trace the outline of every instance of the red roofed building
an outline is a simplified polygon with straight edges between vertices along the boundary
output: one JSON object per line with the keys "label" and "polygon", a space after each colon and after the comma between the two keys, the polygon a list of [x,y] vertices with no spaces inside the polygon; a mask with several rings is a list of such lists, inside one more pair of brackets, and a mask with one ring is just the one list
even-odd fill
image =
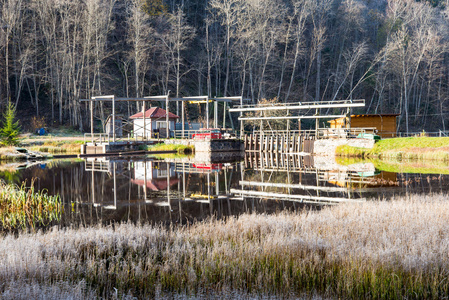
{"label": "red roofed building", "polygon": [[[161,137],[166,137],[166,130],[167,126],[166,121],[166,110],[158,107],[150,107],[145,113],[145,121],[146,137],[155,137],[157,133]],[[133,121],[133,129],[134,135],[143,136],[144,134],[144,125],[143,112],[138,112],[140,113],[135,114],[130,117]],[[168,115],[169,119],[169,130],[172,131],[175,129],[175,123],[180,117],[172,113],[170,111]]]}

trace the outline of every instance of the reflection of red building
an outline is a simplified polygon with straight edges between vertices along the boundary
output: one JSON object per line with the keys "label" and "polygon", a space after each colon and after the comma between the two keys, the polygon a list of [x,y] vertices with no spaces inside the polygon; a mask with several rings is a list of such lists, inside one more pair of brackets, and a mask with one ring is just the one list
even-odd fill
{"label": "reflection of red building", "polygon": [[[152,191],[156,191],[167,190],[167,178],[161,178],[159,179],[147,180],[146,185],[146,187],[152,190]],[[140,186],[145,186],[145,180],[139,179],[140,180],[132,179],[131,182]],[[170,186],[172,186],[178,183],[180,179],[176,178],[170,178]]]}
{"label": "reflection of red building", "polygon": [[159,191],[168,189],[168,184],[171,186],[177,184],[179,180],[176,175],[176,173],[173,166],[168,163],[163,162],[147,161],[143,161],[141,162],[135,162],[134,169],[134,179],[131,180],[131,182],[140,186],[145,186],[150,189],[154,191]]}

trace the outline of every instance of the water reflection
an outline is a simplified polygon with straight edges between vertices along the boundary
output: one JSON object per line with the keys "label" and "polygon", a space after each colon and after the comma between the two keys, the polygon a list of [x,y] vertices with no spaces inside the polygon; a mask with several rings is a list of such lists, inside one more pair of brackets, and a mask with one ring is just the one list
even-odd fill
{"label": "water reflection", "polygon": [[377,171],[371,163],[358,163],[346,166],[320,161],[320,158],[296,155],[248,153],[242,163],[220,163],[200,162],[187,159],[155,159],[146,157],[136,158],[100,158],[68,162],[54,161],[45,167],[39,164],[17,171],[17,177],[30,182],[31,178],[38,178],[35,182],[37,189],[47,189],[50,194],[59,194],[65,207],[62,220],[58,223],[62,226],[77,224],[86,225],[119,221],[166,223],[183,223],[206,218],[212,216],[218,218],[249,212],[270,213],[284,209],[299,210],[307,206],[331,205],[343,202],[358,202],[412,193],[448,192],[448,175],[407,174]]}

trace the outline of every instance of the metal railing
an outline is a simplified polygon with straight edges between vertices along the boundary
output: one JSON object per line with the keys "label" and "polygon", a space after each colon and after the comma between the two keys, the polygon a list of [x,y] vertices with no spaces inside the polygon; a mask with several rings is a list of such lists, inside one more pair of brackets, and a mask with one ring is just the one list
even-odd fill
{"label": "metal railing", "polygon": [[[93,134],[89,133],[85,133],[84,136],[84,143],[101,144],[105,144],[110,143],[114,141],[113,136],[112,134],[102,133],[95,133]],[[132,137],[129,133],[126,137],[121,136],[120,138],[116,136],[115,141],[118,142],[142,141],[156,140],[160,140],[162,138],[151,138],[149,134],[145,137],[144,135],[133,134]]]}
{"label": "metal railing", "polygon": [[397,133],[397,137],[448,137],[449,135],[449,131],[448,131],[438,130],[440,131],[430,132],[423,131],[417,132],[407,132],[409,133],[403,132],[399,132]]}
{"label": "metal railing", "polygon": [[174,133],[174,138],[181,139],[192,139],[194,134],[198,133],[201,130],[184,130],[184,136],[182,130],[175,130]]}
{"label": "metal railing", "polygon": [[359,136],[357,135],[370,134],[375,134],[376,132],[376,128],[374,127],[367,127],[363,128],[322,128],[318,129],[317,134],[317,139],[336,138],[351,138]]}

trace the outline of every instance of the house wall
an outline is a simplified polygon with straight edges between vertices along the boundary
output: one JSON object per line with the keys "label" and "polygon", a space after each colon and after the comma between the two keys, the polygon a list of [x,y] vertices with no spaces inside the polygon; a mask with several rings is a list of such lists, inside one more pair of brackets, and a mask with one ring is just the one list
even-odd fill
{"label": "house wall", "polygon": [[[144,130],[143,126],[144,124],[143,119],[134,119],[133,122],[133,129],[134,135],[143,136],[144,134]],[[146,127],[146,134],[149,138],[151,136],[152,130],[153,129],[151,120],[149,119],[145,119]]]}
{"label": "house wall", "polygon": [[[396,116],[382,116],[377,115],[373,116],[351,117],[351,128],[365,128],[374,127],[378,130],[378,134],[383,138],[388,137],[396,137]],[[330,123],[332,128],[347,128],[348,121],[345,122],[345,118],[339,118],[341,119],[332,120]]]}
{"label": "house wall", "polygon": [[351,128],[359,128],[374,127],[378,130],[378,134],[383,138],[388,137],[392,137],[396,136],[396,116],[370,116],[366,117],[359,117],[351,118]]}
{"label": "house wall", "polygon": [[[146,133],[148,137],[152,137],[153,129],[157,129],[157,121],[161,121],[165,122],[165,119],[161,120],[145,119],[146,127]],[[143,123],[144,125],[143,119],[134,119],[133,122],[133,130],[134,134],[141,136],[143,135]],[[169,120],[169,128],[172,132],[175,128],[175,121],[173,120]]]}
{"label": "house wall", "polygon": [[[169,120],[169,129],[172,130],[170,131],[175,130],[175,122],[173,120]],[[164,120],[159,120],[155,121],[157,120],[152,121],[152,125],[156,130],[157,126],[157,122],[165,122],[165,118]]]}

